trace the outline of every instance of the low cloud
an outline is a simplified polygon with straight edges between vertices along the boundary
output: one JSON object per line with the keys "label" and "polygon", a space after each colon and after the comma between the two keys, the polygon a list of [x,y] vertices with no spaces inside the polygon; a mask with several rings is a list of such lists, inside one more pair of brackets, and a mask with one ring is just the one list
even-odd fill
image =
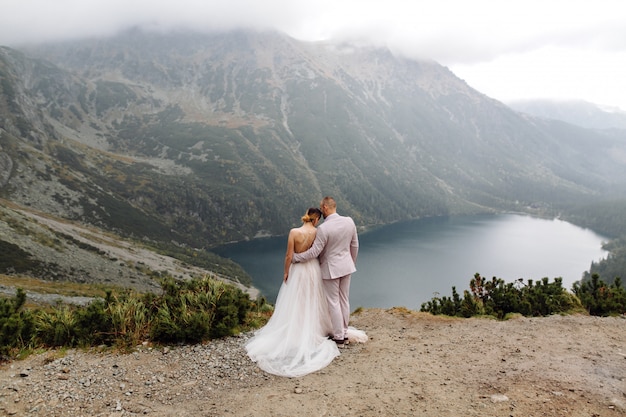
{"label": "low cloud", "polygon": [[[411,2],[404,0],[316,0],[300,0],[169,0],[4,0],[0,17],[0,45],[19,46],[24,44],[113,35],[121,30],[138,27],[161,31],[184,28],[199,31],[217,31],[246,28],[278,30],[301,40],[346,40],[386,47],[397,53],[413,58],[431,59],[451,67],[467,69],[502,61],[512,57],[539,56],[538,51],[554,48],[560,52],[618,54],[611,62],[621,63],[619,56],[626,52],[626,9],[620,0],[575,1],[515,0],[498,2],[491,0],[442,0],[435,2]],[[468,71],[464,75],[474,77],[477,71]]]}

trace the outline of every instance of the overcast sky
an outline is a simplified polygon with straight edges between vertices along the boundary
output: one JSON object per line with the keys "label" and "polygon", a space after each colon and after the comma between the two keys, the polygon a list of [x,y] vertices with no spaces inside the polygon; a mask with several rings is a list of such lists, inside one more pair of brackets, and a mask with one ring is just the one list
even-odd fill
{"label": "overcast sky", "polygon": [[410,57],[432,59],[448,67],[471,86],[491,97],[504,101],[533,98],[580,99],[599,104],[619,107],[626,112],[626,3],[622,0],[321,0],[0,0],[0,45],[17,46],[25,42],[59,40],[84,36],[107,35],[136,25],[159,29],[186,27],[201,30],[218,30],[246,27],[280,30],[300,40],[356,40],[388,47],[393,51]]}

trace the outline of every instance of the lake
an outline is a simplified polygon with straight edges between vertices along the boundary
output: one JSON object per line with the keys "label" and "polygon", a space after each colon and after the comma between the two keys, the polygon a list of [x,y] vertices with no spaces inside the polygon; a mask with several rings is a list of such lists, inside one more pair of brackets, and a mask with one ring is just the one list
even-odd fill
{"label": "lake", "polygon": [[[592,262],[606,257],[607,253],[601,247],[606,238],[591,231],[557,219],[549,220],[514,214],[498,214],[424,219],[393,224],[359,234],[360,248],[357,264],[357,271],[352,278],[350,299],[352,311],[357,307],[384,308],[402,306],[416,310],[425,302],[436,296],[451,296],[454,285],[461,296],[476,272],[489,279],[495,276],[511,282],[519,278],[538,280],[547,276],[552,283],[555,277],[562,277],[564,287],[571,290],[573,283],[579,280]],[[273,304],[282,282],[284,256],[286,248],[286,236],[258,239],[217,248],[215,252],[238,263],[252,276],[253,284]]]}

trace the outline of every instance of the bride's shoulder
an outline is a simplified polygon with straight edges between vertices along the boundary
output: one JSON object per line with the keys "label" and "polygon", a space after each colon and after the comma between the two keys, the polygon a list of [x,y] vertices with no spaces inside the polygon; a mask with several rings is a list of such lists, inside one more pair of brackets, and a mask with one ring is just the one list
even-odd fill
{"label": "bride's shoulder", "polygon": [[289,235],[292,236],[301,236],[305,234],[305,232],[302,227],[297,227],[290,229]]}

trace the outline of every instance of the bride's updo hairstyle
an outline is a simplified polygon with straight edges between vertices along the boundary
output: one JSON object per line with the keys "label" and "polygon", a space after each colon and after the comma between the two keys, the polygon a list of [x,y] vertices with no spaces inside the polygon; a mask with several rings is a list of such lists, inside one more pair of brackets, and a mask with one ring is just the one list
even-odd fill
{"label": "bride's updo hairstyle", "polygon": [[301,218],[303,222],[312,222],[317,219],[319,220],[321,218],[322,214],[321,210],[318,208],[312,207],[307,210],[307,211],[305,215]]}

